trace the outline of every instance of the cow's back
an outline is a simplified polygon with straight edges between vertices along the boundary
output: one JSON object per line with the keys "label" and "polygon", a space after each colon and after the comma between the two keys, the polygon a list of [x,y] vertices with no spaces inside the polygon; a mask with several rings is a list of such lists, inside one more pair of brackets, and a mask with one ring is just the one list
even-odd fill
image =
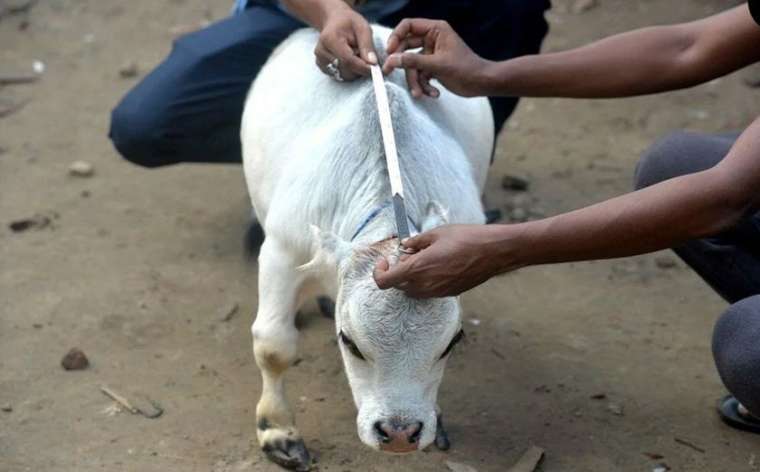
{"label": "cow's back", "polygon": [[[306,29],[295,33],[276,49],[254,83],[246,103],[241,130],[245,174],[254,208],[266,231],[301,231],[305,224],[314,224],[340,231],[335,225],[350,198],[375,181],[387,187],[387,178],[377,175],[376,160],[383,157],[371,80],[367,78],[348,83],[339,83],[326,76],[315,66],[313,50],[318,38],[317,31]],[[412,216],[431,200],[437,200],[449,209],[452,222],[478,222],[481,218],[479,196],[484,184],[493,142],[493,123],[487,99],[463,99],[443,89],[440,98],[415,100],[408,93],[403,72],[395,71],[387,80],[402,168]],[[373,25],[376,43],[384,44],[391,30]]]}

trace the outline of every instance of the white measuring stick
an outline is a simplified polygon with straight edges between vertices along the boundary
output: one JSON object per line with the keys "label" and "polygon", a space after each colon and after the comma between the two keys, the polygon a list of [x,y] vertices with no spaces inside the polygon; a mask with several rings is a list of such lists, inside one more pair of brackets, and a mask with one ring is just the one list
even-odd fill
{"label": "white measuring stick", "polygon": [[372,65],[371,70],[373,85],[378,108],[380,123],[391,187],[391,191],[393,195],[399,194],[403,199],[404,194],[402,181],[390,111],[389,103],[383,75],[379,65]]}
{"label": "white measuring stick", "polygon": [[404,201],[403,187],[397,151],[392,124],[389,103],[383,75],[379,66],[371,66],[372,80],[377,104],[382,136],[391,188],[393,207],[399,241],[403,241],[410,236],[407,214]]}

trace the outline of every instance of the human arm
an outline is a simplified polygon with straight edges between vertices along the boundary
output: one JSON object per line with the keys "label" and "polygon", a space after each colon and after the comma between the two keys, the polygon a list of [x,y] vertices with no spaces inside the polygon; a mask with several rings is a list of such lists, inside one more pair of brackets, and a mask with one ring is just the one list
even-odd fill
{"label": "human arm", "polygon": [[760,119],[757,119],[738,139],[726,157],[716,166],[708,170],[671,179],[652,186],[581,209],[541,220],[511,225],[443,226],[406,241],[403,246],[419,251],[389,268],[386,261],[380,261],[375,271],[375,279],[380,288],[397,287],[416,297],[427,297],[456,295],[473,287],[498,274],[533,265],[631,256],[676,246],[687,241],[716,234],[733,226],[742,218],[760,210]]}
{"label": "human arm", "polygon": [[319,41],[315,49],[316,62],[318,67],[324,72],[331,75],[326,67],[334,60],[338,59],[342,78],[346,80],[352,80],[360,76],[365,76],[369,74],[369,65],[378,63],[373,43],[372,33],[369,23],[357,12],[351,8],[352,1],[336,0],[282,0],[283,5],[295,16],[320,31]]}
{"label": "human arm", "polygon": [[[473,53],[446,23],[432,20],[405,20],[395,29],[388,42],[388,50],[392,53],[384,66],[386,74],[398,66],[413,71],[423,77],[435,77],[445,86],[459,95],[555,96],[577,98],[602,98],[640,95],[688,87],[719,77],[760,60],[760,27],[753,21],[746,4],[704,19],[681,24],[643,28],[609,37],[578,48],[562,52],[523,56],[503,62],[486,61]],[[403,51],[422,46],[422,54]]]}

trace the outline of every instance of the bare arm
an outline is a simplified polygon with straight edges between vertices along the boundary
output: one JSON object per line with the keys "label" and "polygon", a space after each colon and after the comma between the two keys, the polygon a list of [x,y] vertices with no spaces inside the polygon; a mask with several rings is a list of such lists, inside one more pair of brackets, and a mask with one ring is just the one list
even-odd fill
{"label": "bare arm", "polygon": [[403,245],[420,251],[389,269],[386,262],[380,262],[374,277],[381,288],[398,287],[412,295],[422,297],[455,295],[476,286],[494,275],[530,265],[630,256],[675,246],[686,241],[718,233],[735,225],[742,217],[760,210],[760,119],[757,119],[739,138],[727,156],[720,164],[706,171],[679,177],[585,208],[542,220],[514,225],[474,226],[444,226],[410,239]]}
{"label": "bare arm", "polygon": [[349,7],[345,1],[341,0],[281,0],[281,2],[286,8],[290,12],[295,16],[316,29],[321,30],[329,13],[337,9],[341,9]]}
{"label": "bare arm", "polygon": [[[481,59],[466,47],[446,23],[427,20],[406,20],[397,27],[389,41],[389,50],[394,52],[385,67],[386,73],[395,67],[418,70],[422,75],[438,78],[445,86],[463,95],[555,96],[585,98],[621,97],[659,92],[692,86],[726,74],[760,60],[760,28],[753,20],[746,4],[705,19],[689,23],[645,28],[609,37],[582,47],[563,52],[524,56],[503,62],[492,62]],[[402,53],[406,48],[424,46],[423,54]]]}
{"label": "bare arm", "polygon": [[723,161],[711,169],[671,179],[650,187],[579,210],[540,221],[528,223],[521,229],[519,238],[526,238],[525,252],[518,257],[518,264],[523,265],[629,256],[671,247],[689,240],[714,235],[735,225],[741,218],[760,210],[760,118],[742,134]]}

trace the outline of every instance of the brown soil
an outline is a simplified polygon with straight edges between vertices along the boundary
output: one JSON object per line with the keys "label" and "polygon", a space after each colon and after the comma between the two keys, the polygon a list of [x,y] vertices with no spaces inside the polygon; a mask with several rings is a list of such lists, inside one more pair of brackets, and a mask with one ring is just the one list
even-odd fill
{"label": "brown soil", "polygon": [[[249,328],[256,304],[256,266],[244,260],[241,239],[250,212],[239,166],[180,166],[150,171],[130,165],[117,157],[106,137],[110,108],[138,78],[120,78],[119,68],[135,61],[142,75],[168,52],[173,33],[228,14],[228,2],[195,0],[149,1],[43,0],[29,12],[0,19],[0,73],[30,72],[33,60],[43,60],[47,69],[38,83],[0,88],[0,105],[30,100],[24,108],[0,120],[0,413],[0,471],[275,471],[255,445],[253,413],[261,382],[251,354]],[[405,457],[384,456],[362,447],[355,433],[354,411],[329,322],[312,303],[304,312],[303,361],[289,373],[289,395],[297,409],[300,428],[324,471],[444,471],[446,459],[468,464],[482,471],[504,471],[533,443],[547,449],[543,471],[650,471],[661,461],[680,471],[748,471],[760,469],[760,437],[731,430],[720,423],[713,408],[724,391],[714,368],[709,348],[712,325],[726,305],[679,261],[672,269],[655,262],[663,254],[622,260],[533,268],[496,279],[464,296],[468,340],[451,360],[440,396],[454,448],[448,453],[433,451]],[[524,100],[501,140],[488,191],[490,205],[552,215],[627,191],[638,155],[657,137],[678,128],[718,131],[742,128],[757,114],[757,96],[734,75],[687,91],[661,96],[612,101]],[[637,26],[699,18],[726,6],[717,0],[602,0],[599,6],[582,14],[569,13],[568,2],[557,0],[546,50],[558,50]],[[157,420],[118,411],[100,389],[103,383],[136,402],[142,393],[166,410]],[[528,176],[532,185],[524,197],[501,190],[500,179],[506,173]],[[63,371],[60,358],[72,347],[82,348],[91,365],[83,371]],[[93,177],[69,177],[67,167],[77,159],[95,164]],[[43,223],[20,233],[11,231],[9,223],[36,215]],[[241,308],[229,321],[221,321],[232,302]]]}

